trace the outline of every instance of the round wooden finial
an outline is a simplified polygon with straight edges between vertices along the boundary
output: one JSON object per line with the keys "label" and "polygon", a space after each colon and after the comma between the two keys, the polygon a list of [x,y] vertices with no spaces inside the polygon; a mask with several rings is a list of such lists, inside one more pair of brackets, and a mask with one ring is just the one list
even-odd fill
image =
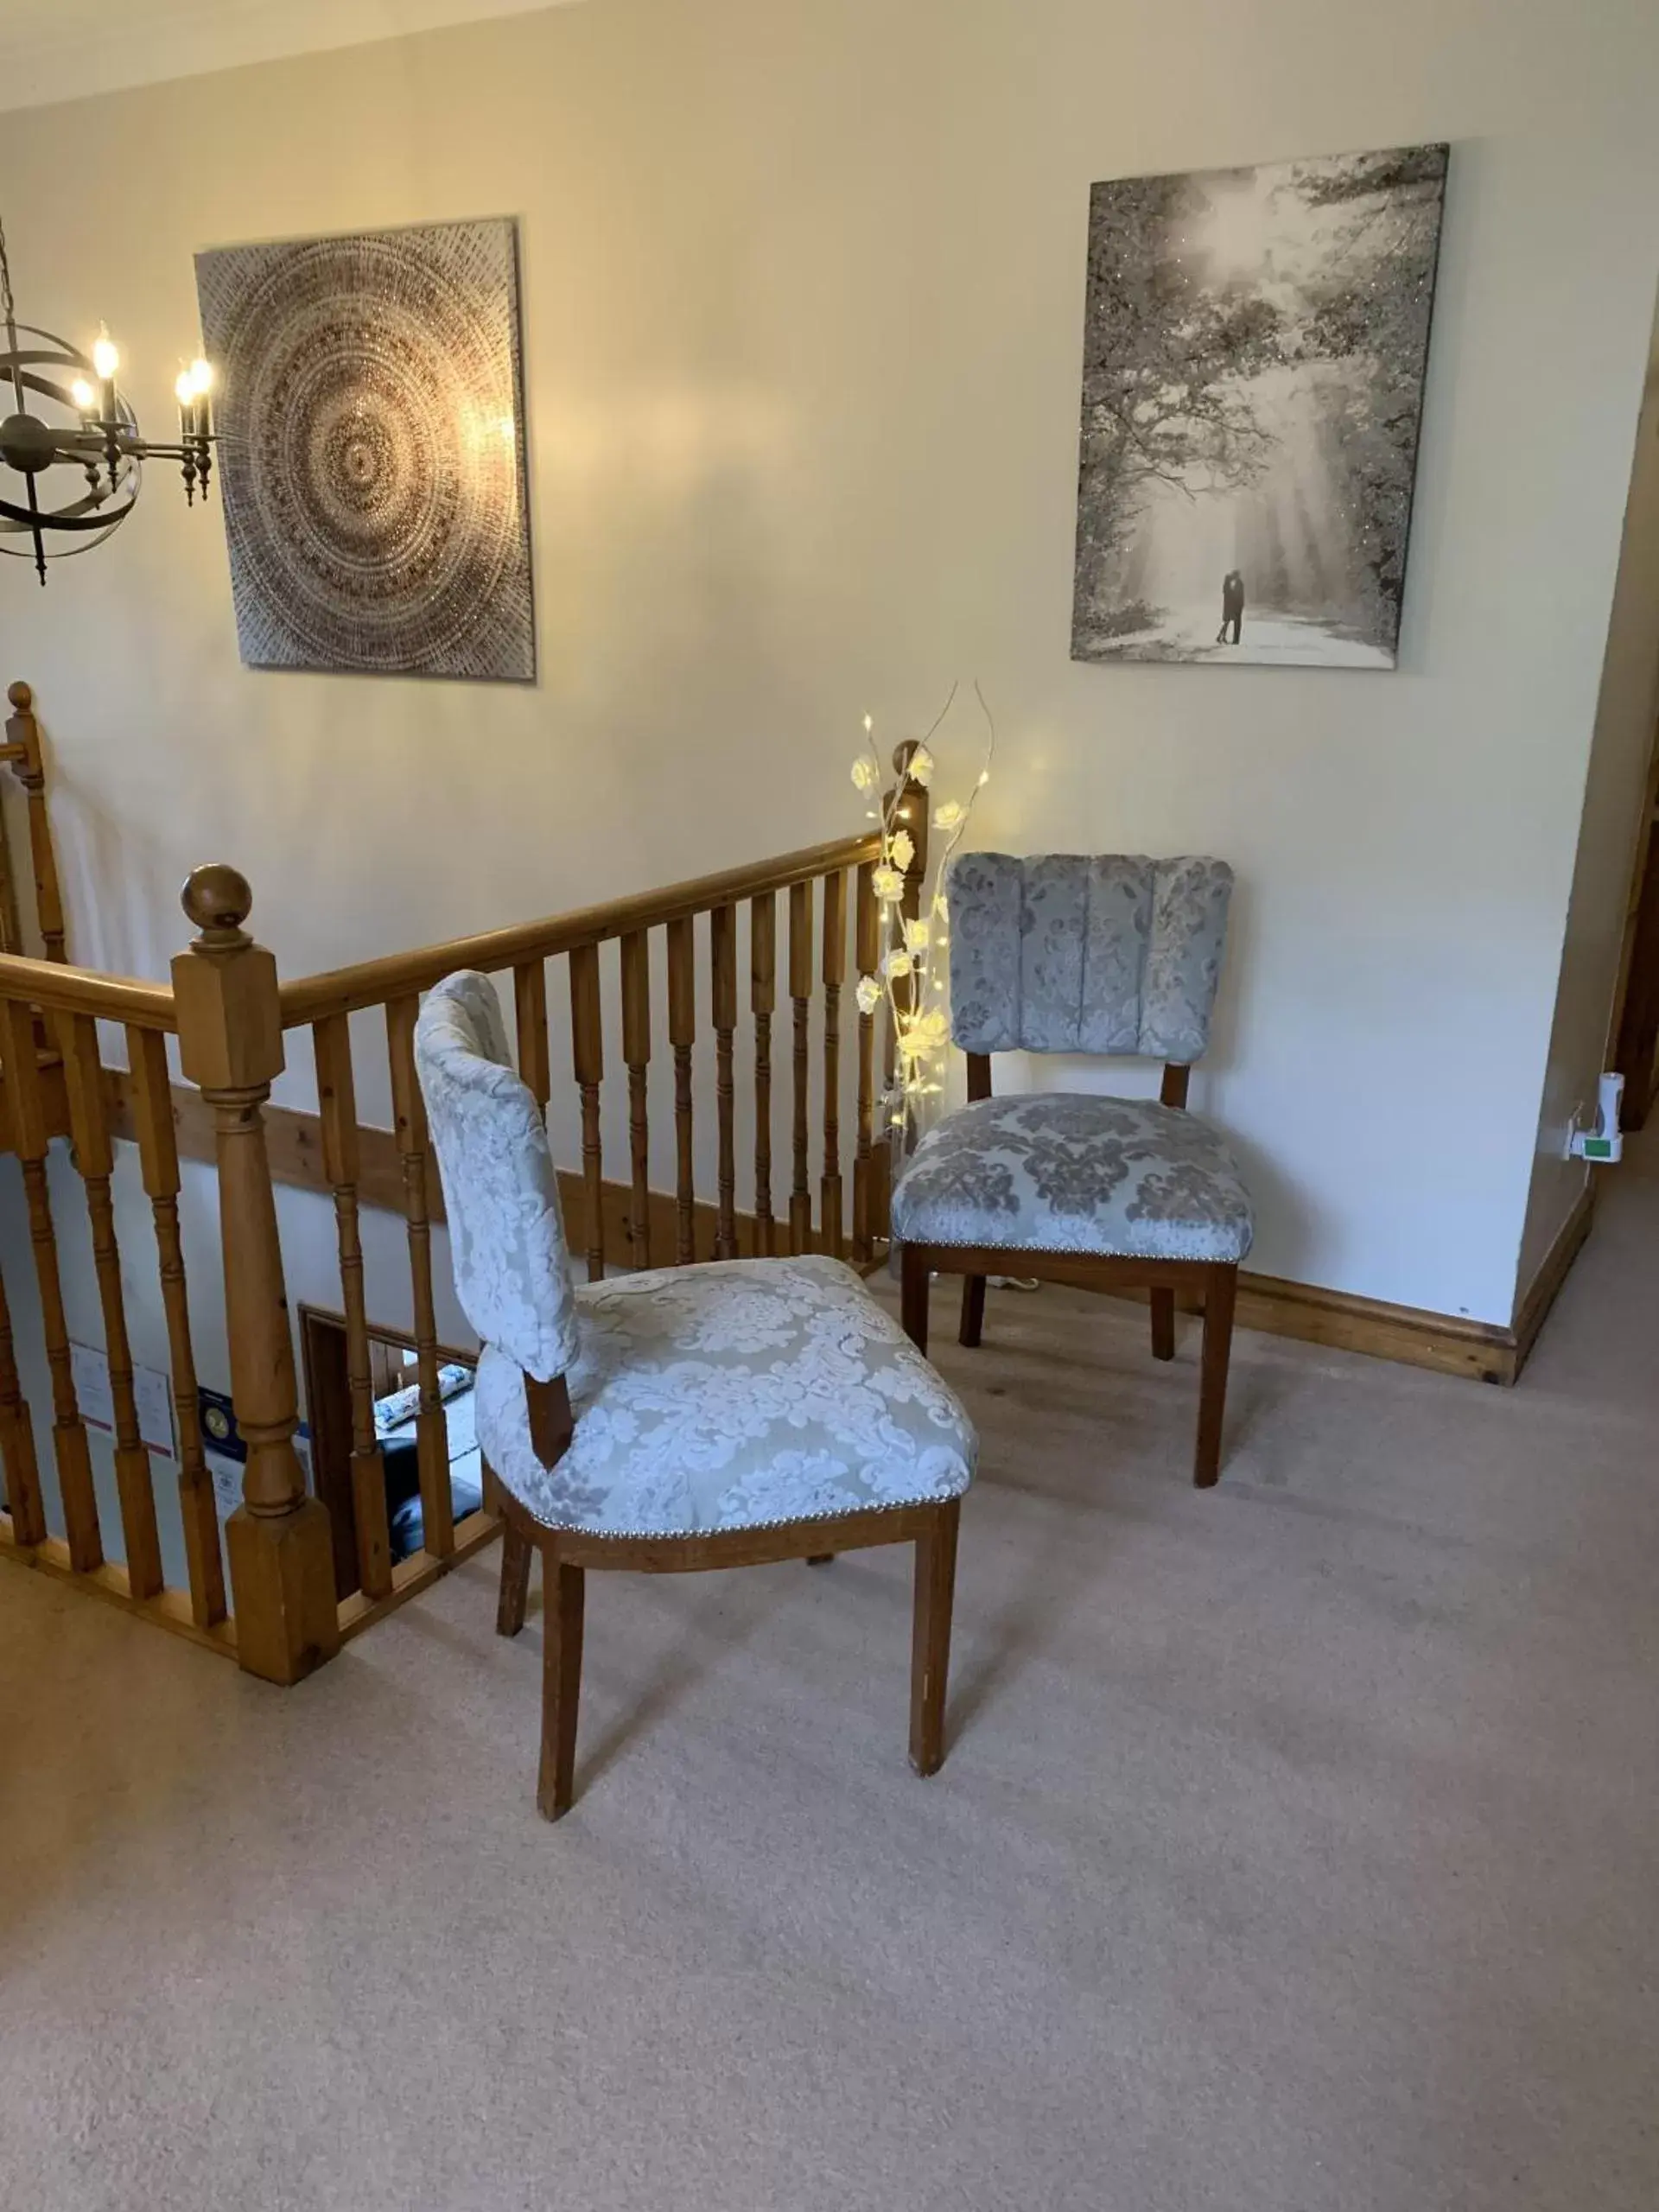
{"label": "round wooden finial", "polygon": [[252,893],[244,875],[226,863],[212,863],[194,868],[182,889],[181,902],[185,914],[206,936],[222,939],[238,935],[252,906]]}
{"label": "round wooden finial", "polygon": [[27,682],[19,680],[10,686],[7,696],[10,706],[18,713],[27,713],[31,709],[33,700],[32,689]]}

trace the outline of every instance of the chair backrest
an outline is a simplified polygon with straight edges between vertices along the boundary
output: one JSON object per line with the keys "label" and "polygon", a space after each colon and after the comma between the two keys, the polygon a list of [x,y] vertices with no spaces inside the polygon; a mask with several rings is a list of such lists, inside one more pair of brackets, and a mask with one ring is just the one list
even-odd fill
{"label": "chair backrest", "polygon": [[415,1033],[416,1062],[442,1178],[457,1294],[469,1322],[482,1341],[500,1350],[537,1381],[552,1382],[574,1363],[577,1347],[577,1314],[555,1172],[543,1119],[532,1094],[512,1067],[495,988],[482,974],[462,971],[435,986],[422,1007]]}
{"label": "chair backrest", "polygon": [[1018,856],[982,851],[959,855],[952,864],[947,887],[952,1033],[957,1046],[974,1055],[1008,1050],[1141,1055],[1188,1064],[1205,1050],[1223,952],[1234,872],[1224,862],[1200,856],[1156,861],[1132,855]]}

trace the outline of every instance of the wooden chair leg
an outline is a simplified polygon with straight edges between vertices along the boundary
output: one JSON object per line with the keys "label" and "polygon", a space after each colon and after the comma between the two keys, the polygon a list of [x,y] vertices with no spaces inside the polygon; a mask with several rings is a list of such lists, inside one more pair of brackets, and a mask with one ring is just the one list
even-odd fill
{"label": "wooden chair leg", "polygon": [[1199,1409],[1194,1475],[1195,1485],[1205,1489],[1217,1484],[1220,1470],[1222,1434],[1238,1272],[1235,1265],[1215,1265],[1207,1271],[1202,1345]]}
{"label": "wooden chair leg", "polygon": [[524,1625],[531,1560],[531,1546],[529,1539],[509,1521],[504,1525],[500,1583],[497,1622],[497,1634],[507,1637],[516,1637]]}
{"label": "wooden chair leg", "polygon": [[977,1347],[982,1341],[987,1279],[982,1275],[969,1275],[964,1278],[959,1331],[959,1344],[969,1348]]}
{"label": "wooden chair leg", "polygon": [[1173,1289],[1154,1287],[1150,1293],[1152,1349],[1154,1359],[1170,1361],[1175,1357],[1175,1294]]}
{"label": "wooden chair leg", "polygon": [[930,1268],[925,1248],[906,1244],[901,1250],[901,1320],[904,1330],[919,1351],[927,1351],[930,1294]]}
{"label": "wooden chair leg", "polygon": [[944,1713],[949,1664],[960,1501],[956,1497],[939,1506],[933,1527],[916,1542],[909,1758],[914,1771],[924,1777],[938,1772],[944,1758]]}
{"label": "wooden chair leg", "polygon": [[581,1681],[586,1571],[560,1560],[556,1542],[543,1546],[543,1688],[542,1742],[537,1802],[542,1816],[554,1821],[569,1809],[574,1797],[574,1776]]}

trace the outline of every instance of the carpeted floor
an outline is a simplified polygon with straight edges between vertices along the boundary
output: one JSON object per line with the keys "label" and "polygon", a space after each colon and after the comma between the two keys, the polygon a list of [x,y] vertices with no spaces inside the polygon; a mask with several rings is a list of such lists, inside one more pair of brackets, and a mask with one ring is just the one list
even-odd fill
{"label": "carpeted floor", "polygon": [[1239,1343],[1225,1484],[1207,1497],[1187,1487],[1196,1345],[1160,1370],[1130,1308],[994,1293],[985,1352],[939,1351],[983,1424],[983,1475],[964,1512],[950,1760],[930,1783],[906,1767],[908,1580],[899,1554],[686,1580],[592,1579],[578,1807],[556,1830],[532,1806],[540,1621],[513,1646],[493,1637],[493,1554],[379,1629],[300,1692],[284,1694],[41,1580],[0,1567],[0,2202],[25,2212],[207,2204],[216,2212],[959,2212],[1060,2207],[1104,2212],[1650,2212],[1659,2199],[1659,1157],[1637,1157],[1609,1180],[1601,1221],[1520,1390],[1509,1393],[1251,1336]]}

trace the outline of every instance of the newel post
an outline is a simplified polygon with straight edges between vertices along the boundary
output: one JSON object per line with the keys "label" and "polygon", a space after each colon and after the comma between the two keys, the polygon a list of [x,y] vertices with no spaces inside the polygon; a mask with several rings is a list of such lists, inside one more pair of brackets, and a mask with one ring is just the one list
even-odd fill
{"label": "newel post", "polygon": [[[894,830],[908,831],[913,849],[911,862],[903,871],[904,888],[899,912],[906,921],[919,919],[928,866],[931,801],[929,789],[910,774],[911,762],[920,747],[918,741],[907,740],[893,750],[893,766],[899,785],[884,798],[884,816],[892,808]],[[896,1151],[911,1141],[909,1129],[895,1130],[884,1108],[881,1141],[874,1147],[874,1172],[869,1197],[870,1226],[874,1235],[890,1237],[890,1201]],[[907,1015],[913,1005],[913,984],[902,979],[893,985],[893,999],[898,1011]],[[903,1064],[889,1021],[886,1064],[889,1086]],[[885,925],[880,935],[884,950],[887,938]]]}
{"label": "newel post", "polygon": [[249,886],[235,870],[221,865],[196,868],[184,888],[181,905],[200,934],[172,963],[183,1071],[212,1108],[214,1120],[227,1331],[234,1409],[248,1453],[242,1501],[226,1528],[239,1662],[245,1670],[276,1683],[291,1685],[337,1653],[339,1639],[329,1518],[323,1503],[309,1496],[293,1440],[298,1424],[297,1387],[263,1109],[284,1057],[275,960],[241,929],[252,904]]}
{"label": "newel post", "polygon": [[12,712],[6,723],[7,753],[16,776],[25,791],[37,917],[46,959],[62,964],[66,960],[66,934],[60,889],[47,804],[44,758],[31,687],[21,680],[10,685],[7,698]]}
{"label": "newel post", "polygon": [[894,770],[901,783],[896,820],[898,828],[909,830],[914,849],[911,863],[904,872],[906,884],[900,911],[908,920],[919,918],[929,857],[930,791],[909,773],[912,760],[921,747],[917,741],[908,741],[896,747],[893,758]]}

